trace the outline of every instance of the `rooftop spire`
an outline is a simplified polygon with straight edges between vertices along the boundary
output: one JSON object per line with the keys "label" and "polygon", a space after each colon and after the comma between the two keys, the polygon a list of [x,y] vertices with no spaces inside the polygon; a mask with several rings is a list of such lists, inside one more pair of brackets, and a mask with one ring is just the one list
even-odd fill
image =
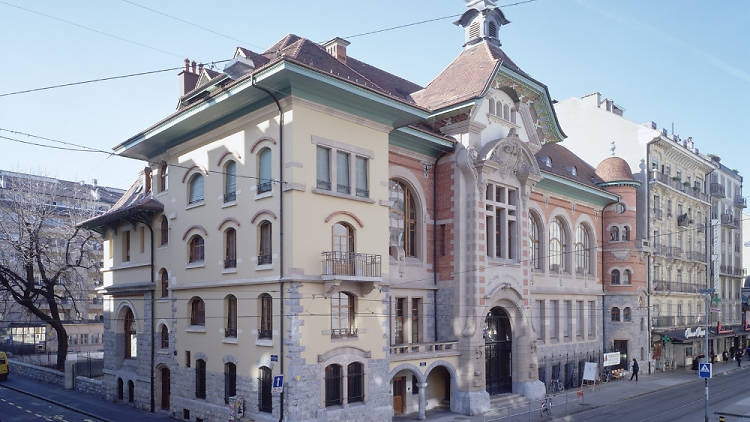
{"label": "rooftop spire", "polygon": [[466,0],[466,5],[467,9],[454,24],[465,28],[465,42],[464,47],[467,48],[480,42],[485,41],[500,46],[499,33],[499,28],[503,25],[510,23],[505,17],[502,11],[495,4],[494,0]]}

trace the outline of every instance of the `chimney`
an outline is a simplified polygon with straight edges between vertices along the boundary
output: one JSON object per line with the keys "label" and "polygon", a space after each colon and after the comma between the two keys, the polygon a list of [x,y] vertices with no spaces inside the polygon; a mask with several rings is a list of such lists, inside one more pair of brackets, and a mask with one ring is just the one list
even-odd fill
{"label": "chimney", "polygon": [[151,168],[147,166],[147,167],[144,168],[144,193],[148,195],[151,191],[152,180],[151,175]]}
{"label": "chimney", "polygon": [[196,86],[198,79],[198,75],[195,71],[195,66],[196,64],[193,60],[192,65],[192,71],[191,68],[191,64],[190,60],[186,58],[184,62],[185,66],[184,70],[178,74],[179,84],[179,91],[180,97],[193,90]]}
{"label": "chimney", "polygon": [[327,52],[341,62],[346,63],[347,58],[346,47],[351,43],[339,37],[335,37],[335,38],[323,44]]}

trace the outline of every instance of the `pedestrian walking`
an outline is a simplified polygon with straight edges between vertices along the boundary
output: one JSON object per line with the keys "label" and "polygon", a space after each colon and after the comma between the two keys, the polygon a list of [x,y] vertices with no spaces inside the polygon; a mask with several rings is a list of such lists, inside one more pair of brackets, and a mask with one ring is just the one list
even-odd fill
{"label": "pedestrian walking", "polygon": [[728,352],[725,349],[722,354],[722,359],[724,362],[728,362],[729,360]]}
{"label": "pedestrian walking", "polygon": [[634,357],[632,364],[632,373],[630,381],[634,380],[633,379],[634,376],[637,383],[638,382],[638,378],[639,366],[637,361]]}
{"label": "pedestrian walking", "polygon": [[741,368],[742,355],[741,351],[738,351],[736,355],[736,360],[739,368],[740,366]]}

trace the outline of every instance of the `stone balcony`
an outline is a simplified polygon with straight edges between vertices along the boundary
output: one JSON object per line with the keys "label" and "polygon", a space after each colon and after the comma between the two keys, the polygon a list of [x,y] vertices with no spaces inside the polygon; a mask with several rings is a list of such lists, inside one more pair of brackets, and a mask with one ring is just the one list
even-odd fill
{"label": "stone balcony", "polygon": [[458,341],[447,341],[443,342],[415,343],[408,344],[392,345],[390,348],[390,361],[400,361],[416,359],[428,358],[446,356],[457,356],[461,353],[458,347]]}

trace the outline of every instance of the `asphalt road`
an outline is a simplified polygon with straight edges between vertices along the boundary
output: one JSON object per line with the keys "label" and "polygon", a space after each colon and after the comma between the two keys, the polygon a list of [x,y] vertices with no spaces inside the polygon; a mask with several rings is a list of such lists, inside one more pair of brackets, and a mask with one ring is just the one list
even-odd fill
{"label": "asphalt road", "polygon": [[[671,387],[630,399],[624,400],[616,404],[585,411],[572,415],[560,418],[555,420],[569,422],[594,422],[601,421],[614,422],[618,421],[637,422],[704,422],[704,383],[701,379],[692,382]],[[724,410],[734,403],[747,398],[750,394],[748,389],[747,374],[744,370],[725,375],[718,376],[710,380],[710,394],[709,421],[719,421],[719,417],[715,412]]]}
{"label": "asphalt road", "polygon": [[69,422],[99,422],[99,420],[53,404],[48,402],[4,387],[0,383],[0,422],[30,422],[34,421]]}

